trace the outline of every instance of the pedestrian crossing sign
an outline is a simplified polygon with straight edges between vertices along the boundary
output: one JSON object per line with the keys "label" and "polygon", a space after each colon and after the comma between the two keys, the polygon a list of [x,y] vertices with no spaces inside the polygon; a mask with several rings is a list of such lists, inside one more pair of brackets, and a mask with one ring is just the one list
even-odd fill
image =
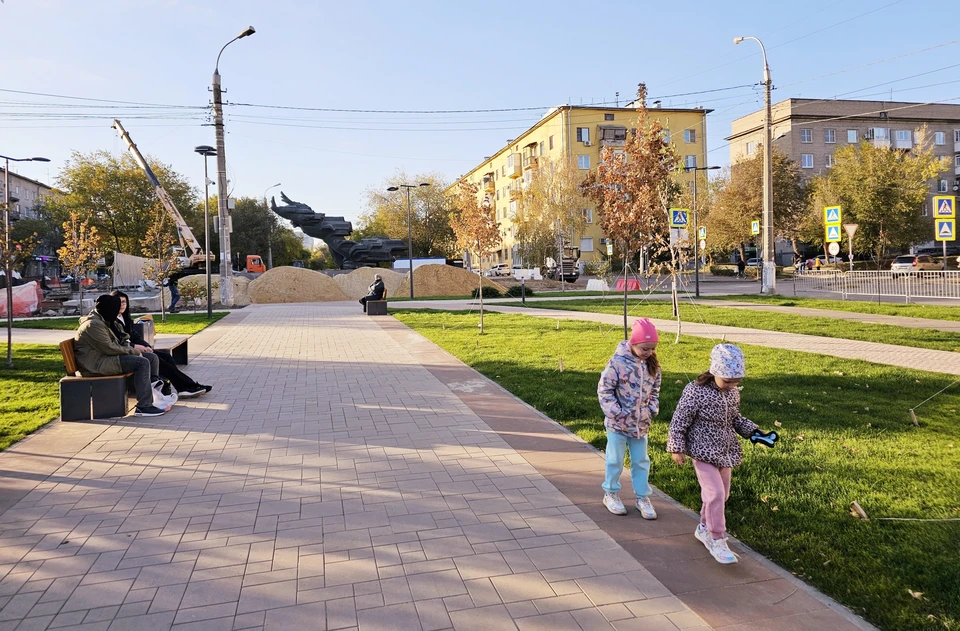
{"label": "pedestrian crossing sign", "polygon": [[824,223],[829,226],[835,224],[839,225],[841,222],[841,207],[839,206],[824,207]]}
{"label": "pedestrian crossing sign", "polygon": [[700,227],[699,230],[698,237],[701,241],[706,239],[707,231],[706,227]]}
{"label": "pedestrian crossing sign", "polygon": [[956,198],[952,196],[936,196],[934,199],[934,218],[955,218],[956,214]]}
{"label": "pedestrian crossing sign", "polygon": [[760,223],[758,220],[755,220],[751,221],[751,233],[752,235],[756,235],[760,234]]}
{"label": "pedestrian crossing sign", "polygon": [[670,208],[670,227],[677,228],[685,228],[688,223],[688,216],[689,210],[680,208]]}
{"label": "pedestrian crossing sign", "polygon": [[936,227],[935,240],[942,242],[955,240],[956,231],[954,219],[937,219],[935,222]]}
{"label": "pedestrian crossing sign", "polygon": [[835,225],[828,225],[826,228],[826,236],[825,241],[829,243],[841,241],[840,231],[840,227]]}

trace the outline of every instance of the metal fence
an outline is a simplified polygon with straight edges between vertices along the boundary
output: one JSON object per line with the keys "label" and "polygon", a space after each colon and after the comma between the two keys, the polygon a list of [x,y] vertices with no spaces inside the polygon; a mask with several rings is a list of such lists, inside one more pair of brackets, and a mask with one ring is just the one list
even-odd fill
{"label": "metal fence", "polygon": [[890,296],[903,297],[908,304],[912,298],[947,298],[960,299],[960,271],[893,272],[888,270],[882,271],[855,271],[822,270],[809,271],[794,276],[794,292],[829,292],[841,294],[844,299],[849,295],[882,296]]}

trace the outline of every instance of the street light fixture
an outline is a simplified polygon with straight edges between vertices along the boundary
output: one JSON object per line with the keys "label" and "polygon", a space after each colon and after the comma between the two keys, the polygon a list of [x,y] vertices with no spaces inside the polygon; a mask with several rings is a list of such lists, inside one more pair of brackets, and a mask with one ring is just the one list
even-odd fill
{"label": "street light fixture", "polygon": [[12,317],[13,303],[12,280],[12,259],[10,251],[11,236],[10,231],[10,206],[9,165],[10,161],[19,162],[33,161],[42,162],[51,162],[47,157],[15,158],[0,155],[5,160],[4,179],[4,212],[3,216],[4,236],[4,257],[3,266],[6,288],[7,340],[7,367],[13,369],[12,352]]}
{"label": "street light fixture", "polygon": [[251,25],[237,36],[229,41],[223,46],[218,54],[212,80],[214,122],[216,142],[218,207],[220,230],[219,236],[221,253],[220,262],[221,304],[228,307],[233,305],[232,255],[230,249],[230,231],[225,154],[221,84],[221,78],[218,70],[220,57],[227,46],[239,39],[246,37],[255,33],[255,29]]}
{"label": "street light fixture", "polygon": [[410,199],[410,190],[414,188],[423,187],[429,187],[431,183],[423,182],[418,185],[404,184],[400,184],[396,186],[391,186],[386,189],[390,192],[395,192],[402,188],[406,189],[407,212],[408,218],[408,256],[410,280],[409,279],[410,291],[410,299],[414,299],[414,285],[413,268],[412,245],[412,225]]}
{"label": "street light fixture", "polygon": [[[267,268],[268,270],[273,268],[272,252],[272,239],[273,219],[271,217],[268,223],[268,251]],[[267,203],[267,199],[266,195],[268,190],[281,186],[279,182],[264,189],[263,198],[269,215],[269,206]]]}
{"label": "street light fixture", "polygon": [[765,88],[765,101],[763,157],[764,161],[763,182],[763,223],[762,242],[763,270],[761,286],[761,293],[776,294],[776,274],[774,251],[772,171],[772,115],[771,96],[772,82],[764,46],[758,38],[751,36],[747,37],[737,37],[733,40],[736,45],[745,40],[752,40],[757,42],[760,46],[763,58],[764,70],[763,81]]}
{"label": "street light fixture", "polygon": [[[208,157],[217,155],[216,149],[208,144],[195,147],[194,151],[204,157],[204,187],[205,191],[204,208],[204,250],[206,257],[205,266],[206,284],[207,290],[206,294],[207,312],[208,319],[212,319],[212,288],[210,262],[210,241],[209,210],[209,187],[210,181],[208,177]],[[221,259],[221,268],[223,263]]]}
{"label": "street light fixture", "polygon": [[695,272],[695,297],[700,298],[700,263],[699,240],[698,212],[697,199],[697,171],[703,171],[716,170],[722,168],[718,166],[706,166],[704,167],[684,167],[684,171],[688,172],[693,171],[693,204],[694,236]]}

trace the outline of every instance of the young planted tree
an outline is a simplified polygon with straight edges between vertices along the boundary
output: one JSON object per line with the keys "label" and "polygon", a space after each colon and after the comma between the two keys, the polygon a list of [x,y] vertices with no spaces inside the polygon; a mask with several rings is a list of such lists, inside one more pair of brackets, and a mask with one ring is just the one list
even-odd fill
{"label": "young planted tree", "polygon": [[930,189],[929,181],[951,168],[949,159],[935,157],[932,140],[924,128],[917,130],[915,147],[909,152],[864,142],[839,148],[835,153],[835,165],[824,175],[815,179],[813,201],[809,209],[807,235],[811,242],[822,243],[824,238],[822,218],[823,206],[841,205],[844,223],[858,223],[854,247],[856,251],[874,253],[879,263],[887,247],[903,250],[919,242],[930,240],[933,233],[932,220],[923,214],[923,206]]}
{"label": "young planted tree", "polygon": [[623,153],[616,153],[608,146],[601,151],[601,162],[596,171],[588,174],[583,183],[585,194],[595,202],[601,230],[623,251],[625,266],[624,301],[624,336],[627,337],[627,289],[626,276],[629,262],[641,248],[654,255],[669,246],[668,208],[670,199],[677,193],[674,175],[680,164],[679,157],[664,136],[664,128],[659,120],[651,116],[646,106],[646,85],[640,84],[638,88],[636,133],[628,134]]}
{"label": "young planted tree", "polygon": [[[458,184],[458,190],[455,203],[455,209],[450,218],[450,225],[456,237],[456,244],[461,251],[466,250],[479,261],[479,276],[478,295],[480,302],[480,329],[483,334],[483,259],[493,253],[502,243],[499,223],[496,221],[494,209],[478,202],[477,194],[478,186],[462,179]],[[411,284],[413,279],[411,273]]]}
{"label": "young planted tree", "polygon": [[[571,240],[583,231],[586,221],[583,211],[589,201],[581,187],[584,177],[575,163],[565,157],[555,161],[545,156],[541,156],[529,182],[521,197],[521,202],[527,225],[532,228],[521,241],[519,234],[517,241],[531,243],[551,243],[557,261],[563,261],[563,240]],[[561,288],[563,288],[563,277],[561,273]]]}
{"label": "young planted tree", "polygon": [[79,313],[83,315],[83,284],[80,277],[96,270],[98,262],[103,256],[101,245],[101,236],[96,227],[91,225],[88,219],[81,219],[79,212],[71,212],[69,220],[63,223],[63,229],[64,245],[57,252],[63,269],[69,270],[78,284],[80,292]]}
{"label": "young planted tree", "polygon": [[145,277],[155,283],[160,291],[161,321],[166,323],[166,308],[165,295],[163,289],[165,282],[180,269],[181,263],[175,247],[178,242],[173,232],[172,221],[163,207],[155,210],[154,220],[149,226],[141,241],[142,250],[146,256],[147,261],[142,268]]}

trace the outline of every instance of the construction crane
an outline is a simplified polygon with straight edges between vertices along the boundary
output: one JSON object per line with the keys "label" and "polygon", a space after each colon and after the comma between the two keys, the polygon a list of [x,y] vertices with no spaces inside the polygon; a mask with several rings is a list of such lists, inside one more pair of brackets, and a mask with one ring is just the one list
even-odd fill
{"label": "construction crane", "polygon": [[116,129],[136,162],[144,171],[152,185],[157,196],[176,224],[180,247],[179,251],[184,255],[180,257],[181,268],[201,268],[210,263],[215,262],[215,254],[205,255],[202,246],[176,207],[171,197],[163,187],[119,120],[114,120],[112,127]]}

